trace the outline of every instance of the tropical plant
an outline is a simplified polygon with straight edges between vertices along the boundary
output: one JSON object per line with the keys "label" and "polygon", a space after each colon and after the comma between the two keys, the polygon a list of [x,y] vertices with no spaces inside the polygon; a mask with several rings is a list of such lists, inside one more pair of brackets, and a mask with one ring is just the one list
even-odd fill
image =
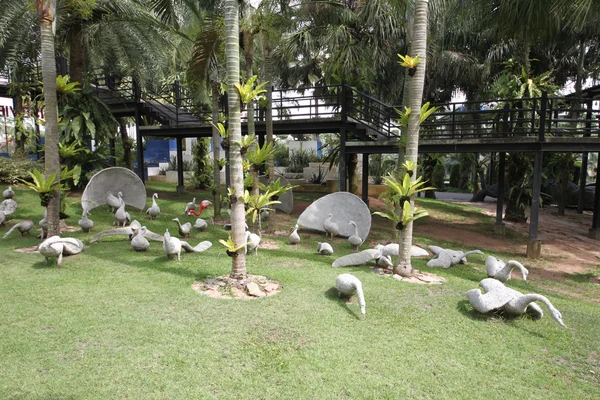
{"label": "tropical plant", "polygon": [[275,194],[267,191],[258,195],[251,195],[249,191],[246,190],[244,194],[244,202],[246,206],[246,215],[251,215],[252,222],[257,228],[259,236],[262,236],[262,218],[261,214],[263,210],[272,211],[271,205],[280,204],[281,202],[273,198]]}
{"label": "tropical plant", "polygon": [[81,168],[75,168],[70,170],[66,167],[64,167],[61,172],[57,171],[47,176],[42,172],[36,169],[32,171],[28,171],[31,181],[22,179],[18,179],[29,188],[38,194],[40,198],[42,207],[47,207],[49,203],[54,197],[57,190],[59,191],[61,187],[61,180],[65,181],[68,179],[78,180],[81,173]]}
{"label": "tropical plant", "polygon": [[227,163],[227,159],[223,158],[219,158],[217,161],[218,167],[219,165],[219,170],[223,170],[221,169],[226,166],[228,162]]}
{"label": "tropical plant", "polygon": [[[419,113],[420,119],[420,124],[427,120],[432,114],[440,108],[439,106],[434,107],[430,107],[430,103],[426,101],[422,106]],[[400,117],[399,124],[403,127],[408,127],[408,119],[412,111],[412,109],[406,106],[404,111],[395,109],[397,113],[398,113]]]}
{"label": "tropical plant", "polygon": [[323,168],[319,167],[318,166],[316,174],[315,172],[311,173],[311,175],[308,180],[309,183],[313,184],[317,184],[319,185],[324,183],[327,173]]}
{"label": "tropical plant", "polygon": [[392,208],[387,212],[373,212],[373,215],[378,215],[387,219],[391,220],[394,224],[396,229],[402,231],[409,223],[414,221],[418,219],[429,215],[427,211],[419,209],[415,206],[411,213],[410,203],[407,201],[401,206],[402,215],[401,217],[397,214],[394,208]]}
{"label": "tropical plant", "polygon": [[258,77],[258,75],[254,75],[248,79],[245,84],[242,85],[238,83],[235,83],[235,88],[237,89],[240,99],[243,103],[247,105],[255,101],[264,99],[263,93],[266,93],[266,90],[262,89],[269,82],[264,82],[259,84],[254,87],[254,83]]}
{"label": "tropical plant", "polygon": [[246,135],[241,138],[240,145],[240,151],[242,155],[246,153],[250,147],[256,143],[256,139],[255,135]]}
{"label": "tropical plant", "polygon": [[256,146],[254,149],[249,151],[246,155],[246,157],[253,166],[256,169],[260,168],[268,159],[273,153],[273,142],[269,143],[265,143],[262,147]]}
{"label": "tropical plant", "polygon": [[220,243],[225,247],[226,251],[226,252],[230,257],[234,257],[238,255],[238,251],[245,247],[248,243],[244,243],[240,245],[236,245],[233,239],[231,234],[230,233],[227,239],[228,240],[219,239],[219,243]]}
{"label": "tropical plant", "polygon": [[400,180],[393,175],[389,175],[383,178],[387,189],[379,196],[385,201],[395,207],[403,207],[417,193],[429,190],[434,190],[434,187],[425,187],[426,181],[422,181],[422,177],[418,177],[416,180],[412,181],[410,176],[407,172]]}
{"label": "tropical plant", "polygon": [[224,123],[218,122],[216,124],[211,122],[211,125],[216,128],[218,132],[222,139],[228,139],[229,137],[229,129],[225,127]]}
{"label": "tropical plant", "polygon": [[295,185],[281,185],[281,179],[277,177],[277,179],[268,184],[269,185],[260,184],[260,189],[266,192],[270,192],[274,200],[276,200],[282,195],[286,192],[295,188],[299,186]]}

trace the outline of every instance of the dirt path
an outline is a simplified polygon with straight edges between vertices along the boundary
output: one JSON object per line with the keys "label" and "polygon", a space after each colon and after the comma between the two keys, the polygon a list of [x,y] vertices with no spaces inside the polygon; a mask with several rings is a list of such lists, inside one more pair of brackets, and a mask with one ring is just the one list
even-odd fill
{"label": "dirt path", "polygon": [[[585,212],[579,215],[573,210],[566,210],[565,217],[558,217],[556,207],[540,209],[538,236],[542,242],[542,258],[538,260],[528,260],[528,263],[538,267],[534,274],[539,276],[543,275],[549,278],[553,275],[584,273],[597,270],[600,263],[600,242],[588,237],[588,231],[591,226],[592,212]],[[471,246],[475,243],[479,246],[500,251],[516,253],[525,256],[526,252],[527,239],[529,234],[529,223],[521,224],[506,222],[507,229],[518,233],[519,238],[512,240],[495,235],[491,226],[489,232],[474,231],[467,228],[468,222],[457,226],[450,224],[431,223],[431,221],[425,221],[416,228],[416,233],[430,238],[456,242]],[[479,203],[457,202],[463,204],[480,208],[486,215],[495,216],[496,212],[496,203]],[[474,226],[476,221],[471,221]]]}

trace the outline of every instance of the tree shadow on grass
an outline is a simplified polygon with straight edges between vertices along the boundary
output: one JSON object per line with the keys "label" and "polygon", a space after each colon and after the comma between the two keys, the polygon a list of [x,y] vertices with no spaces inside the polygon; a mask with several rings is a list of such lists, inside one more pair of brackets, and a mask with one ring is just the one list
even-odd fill
{"label": "tree shadow on grass", "polygon": [[354,317],[359,320],[362,318],[347,305],[350,304],[348,297],[338,297],[338,291],[334,286],[324,292],[326,298],[336,302],[339,306],[343,308],[348,314]]}
{"label": "tree shadow on grass", "polygon": [[[103,252],[98,254],[94,254],[94,257],[109,261],[112,263],[147,270],[153,270],[158,272],[167,273],[185,278],[197,280],[202,280],[211,276],[215,276],[213,272],[204,271],[196,269],[192,270],[188,266],[177,263],[176,259],[167,259],[166,255],[163,254],[150,259],[146,258],[145,259],[121,261],[115,258],[113,254],[106,256]],[[195,254],[190,255],[194,256]]]}

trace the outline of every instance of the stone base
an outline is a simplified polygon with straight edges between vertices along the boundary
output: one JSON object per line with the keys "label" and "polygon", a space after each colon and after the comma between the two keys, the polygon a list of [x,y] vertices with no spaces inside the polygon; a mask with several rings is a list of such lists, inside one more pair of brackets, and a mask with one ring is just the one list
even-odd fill
{"label": "stone base", "polygon": [[589,228],[589,237],[596,240],[600,240],[600,230],[596,229]]}
{"label": "stone base", "polygon": [[541,240],[537,239],[529,239],[527,247],[527,258],[540,258],[541,256]]}
{"label": "stone base", "polygon": [[505,236],[506,230],[506,226],[503,222],[502,224],[495,224],[494,227],[494,233],[503,236]]}

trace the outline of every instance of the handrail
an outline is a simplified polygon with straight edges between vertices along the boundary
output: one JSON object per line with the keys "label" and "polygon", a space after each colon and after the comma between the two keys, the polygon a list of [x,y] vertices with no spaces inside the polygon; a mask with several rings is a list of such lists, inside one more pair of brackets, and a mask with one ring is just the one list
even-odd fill
{"label": "handrail", "polygon": [[[543,97],[516,99],[501,99],[435,104],[439,109],[420,125],[421,140],[476,139],[527,137],[544,142],[547,137],[600,136],[600,111],[599,102],[588,98],[554,97],[543,95]],[[330,119],[348,123],[348,129],[356,133],[365,132],[372,139],[393,139],[401,135],[403,129],[399,124],[396,109],[400,107],[388,105],[373,96],[343,84],[291,89],[274,89],[272,98],[273,120]],[[197,102],[191,91],[177,81],[154,88],[150,84],[142,91],[132,77],[113,75],[103,70],[92,77],[91,86],[107,103],[130,102],[142,103],[149,115],[165,124],[183,124],[193,122],[205,123],[211,120],[211,113],[208,107]],[[253,103],[256,122],[264,121],[265,110]],[[242,119],[246,120],[247,116],[243,112]]]}

